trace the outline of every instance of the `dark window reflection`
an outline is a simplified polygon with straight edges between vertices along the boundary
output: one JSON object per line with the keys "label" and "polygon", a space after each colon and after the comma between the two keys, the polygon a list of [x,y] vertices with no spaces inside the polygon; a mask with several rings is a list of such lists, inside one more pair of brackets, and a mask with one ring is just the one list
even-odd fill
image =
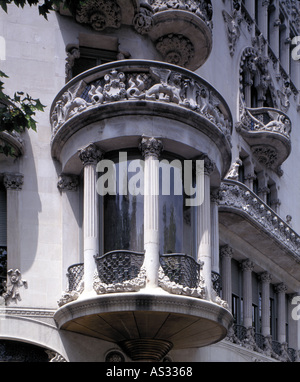
{"label": "dark window reflection", "polygon": [[[116,174],[116,186],[117,195],[106,195],[104,198],[104,253],[114,250],[121,250],[143,251],[143,236],[144,224],[143,220],[144,216],[143,208],[143,194],[136,192],[135,196],[127,189],[127,195],[123,195],[119,191],[123,185],[128,185],[122,169],[120,172],[119,156],[108,158],[115,162]],[[139,174],[137,169],[136,173],[130,172],[128,168],[133,161],[137,161],[142,158],[128,154],[127,168],[128,174],[128,182],[132,179],[132,184],[135,183],[133,176],[136,176],[136,183],[139,188],[139,183],[138,178],[143,179],[143,173]],[[123,167],[125,162],[121,163]]]}

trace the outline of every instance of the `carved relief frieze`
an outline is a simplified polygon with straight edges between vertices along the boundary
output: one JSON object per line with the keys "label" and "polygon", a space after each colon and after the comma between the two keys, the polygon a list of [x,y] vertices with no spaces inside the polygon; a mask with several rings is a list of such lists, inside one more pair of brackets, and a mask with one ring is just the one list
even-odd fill
{"label": "carved relief frieze", "polygon": [[89,84],[87,84],[82,80],[68,88],[56,101],[51,114],[51,120],[53,131],[52,140],[62,125],[70,119],[89,109],[112,102],[117,102],[129,100],[146,100],[171,104],[172,103],[191,110],[201,115],[216,125],[230,141],[231,135],[231,121],[229,113],[225,112],[226,108],[223,101],[215,90],[199,80],[167,68],[161,68],[157,66],[151,66],[147,70],[133,67],[131,71],[123,71],[119,69],[114,69],[106,73],[97,80]]}

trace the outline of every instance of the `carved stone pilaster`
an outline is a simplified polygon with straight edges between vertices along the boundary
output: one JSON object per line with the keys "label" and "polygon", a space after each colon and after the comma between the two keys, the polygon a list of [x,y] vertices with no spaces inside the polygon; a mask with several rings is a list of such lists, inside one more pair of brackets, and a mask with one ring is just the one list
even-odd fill
{"label": "carved stone pilaster", "polygon": [[95,144],[92,143],[79,150],[78,151],[78,155],[84,166],[88,164],[97,164],[100,159],[101,161],[102,156],[102,152],[101,151]]}
{"label": "carved stone pilaster", "polygon": [[162,141],[153,137],[151,138],[143,138],[139,146],[140,151],[141,151],[144,158],[148,157],[149,156],[153,156],[157,158],[159,158],[160,155],[163,150],[163,146]]}
{"label": "carved stone pilaster", "polygon": [[58,183],[57,186],[60,191],[77,191],[78,187],[78,178],[76,175],[62,174],[59,177]]}
{"label": "carved stone pilaster", "polygon": [[20,190],[22,189],[23,181],[24,176],[21,174],[7,173],[5,174],[4,175],[4,182],[3,180],[4,185],[7,190]]}

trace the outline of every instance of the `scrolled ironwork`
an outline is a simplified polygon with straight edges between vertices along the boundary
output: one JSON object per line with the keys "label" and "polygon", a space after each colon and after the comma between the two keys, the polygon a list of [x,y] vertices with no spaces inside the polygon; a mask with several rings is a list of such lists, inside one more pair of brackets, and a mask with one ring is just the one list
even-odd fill
{"label": "scrolled ironwork", "polygon": [[103,283],[110,284],[122,283],[126,281],[131,280],[137,277],[139,273],[143,263],[144,259],[144,252],[139,252],[127,250],[114,250],[116,251],[111,251],[99,257],[96,257],[95,260],[96,261],[99,278]]}
{"label": "scrolled ironwork", "polygon": [[180,253],[175,253],[173,254],[165,254],[160,256],[160,263],[163,270],[166,276],[168,276],[170,280],[178,284],[191,288],[195,288],[198,286],[200,277],[200,265],[195,259],[188,255]]}

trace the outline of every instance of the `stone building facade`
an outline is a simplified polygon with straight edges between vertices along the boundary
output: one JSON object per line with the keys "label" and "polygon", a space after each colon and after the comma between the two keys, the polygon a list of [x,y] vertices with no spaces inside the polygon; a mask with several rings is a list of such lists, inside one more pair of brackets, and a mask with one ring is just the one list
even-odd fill
{"label": "stone building facade", "polygon": [[178,362],[240,361],[295,362],[299,360],[300,330],[297,309],[300,292],[300,209],[298,172],[300,135],[298,131],[300,68],[297,45],[300,38],[300,8],[297,0],[107,0],[87,0],[72,13],[62,6],[44,19],[34,7],[8,7],[8,13],[0,12],[0,35],[5,43],[5,60],[0,60],[1,68],[9,77],[5,82],[7,93],[24,90],[48,107],[36,117],[38,129],[20,134],[0,132],[0,143],[6,142],[14,147],[15,157],[0,156],[0,346],[0,361],[76,362],[165,361]]}

